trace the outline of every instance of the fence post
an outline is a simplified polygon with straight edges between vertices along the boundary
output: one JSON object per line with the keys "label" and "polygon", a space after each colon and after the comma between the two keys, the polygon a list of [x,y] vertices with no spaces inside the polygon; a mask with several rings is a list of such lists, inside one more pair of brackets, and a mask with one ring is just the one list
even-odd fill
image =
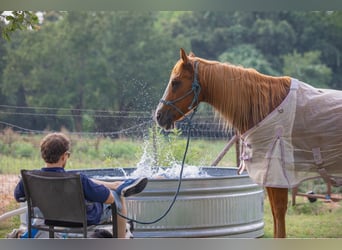
{"label": "fence post", "polygon": [[217,165],[222,159],[232,146],[232,145],[239,140],[236,139],[238,139],[236,135],[234,135],[229,141],[227,144],[217,157],[213,162],[211,165],[212,166],[217,166]]}
{"label": "fence post", "polygon": [[[156,137],[157,132],[156,128],[156,124],[153,124],[152,127],[152,141],[153,153],[153,157],[154,165],[157,166],[159,165],[158,157],[157,146],[157,135]],[[152,112],[152,116],[153,118],[155,112],[153,109]]]}

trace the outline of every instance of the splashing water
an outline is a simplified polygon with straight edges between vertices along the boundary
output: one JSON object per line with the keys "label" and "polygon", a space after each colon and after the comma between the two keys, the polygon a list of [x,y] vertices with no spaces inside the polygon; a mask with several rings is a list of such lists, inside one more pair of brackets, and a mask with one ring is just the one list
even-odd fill
{"label": "splashing water", "polygon": [[[131,178],[143,177],[154,178],[160,178],[158,177],[167,178],[179,178],[180,174],[181,168],[182,167],[180,162],[175,160],[171,152],[168,150],[166,158],[168,159],[169,165],[168,167],[156,167],[155,153],[151,149],[151,143],[147,140],[145,140],[143,150],[143,154],[140,160],[137,164],[137,169],[128,176]],[[195,166],[185,165],[183,172],[183,178],[196,178],[200,177],[203,178],[209,176],[202,168]]]}
{"label": "splashing water", "polygon": [[[175,179],[179,178],[181,169],[181,164],[176,163],[171,166],[166,168],[158,167],[152,167],[154,168],[144,166],[143,168],[138,168],[128,176],[131,178],[143,177],[141,176],[152,178],[160,178]],[[184,168],[182,178],[202,178],[210,176],[203,170],[199,167],[195,166],[185,165]]]}
{"label": "splashing water", "polygon": [[[182,167],[180,161],[176,161],[170,149],[163,153],[165,158],[168,166],[164,167],[157,166],[157,163],[155,149],[153,149],[153,146],[149,140],[144,140],[143,153],[141,157],[139,162],[137,163],[136,168],[132,173],[127,173],[124,168],[119,168],[124,178],[134,178],[143,177],[152,178],[178,179],[180,176],[180,172]],[[211,177],[202,167],[188,165],[184,165],[184,168],[182,178],[200,178]],[[106,179],[113,179],[117,178],[117,176],[105,176]],[[103,176],[93,176],[93,178],[103,178]],[[163,145],[159,145],[159,147],[163,147]]]}

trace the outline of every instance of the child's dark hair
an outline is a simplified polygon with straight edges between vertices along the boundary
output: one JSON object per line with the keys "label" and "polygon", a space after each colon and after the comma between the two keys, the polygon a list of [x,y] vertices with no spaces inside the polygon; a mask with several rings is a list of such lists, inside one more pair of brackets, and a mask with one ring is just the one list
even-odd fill
{"label": "child's dark hair", "polygon": [[49,134],[43,138],[40,145],[41,151],[41,155],[45,162],[48,163],[54,163],[58,162],[61,156],[66,152],[70,150],[70,141],[64,134],[60,133],[51,133],[53,134]]}

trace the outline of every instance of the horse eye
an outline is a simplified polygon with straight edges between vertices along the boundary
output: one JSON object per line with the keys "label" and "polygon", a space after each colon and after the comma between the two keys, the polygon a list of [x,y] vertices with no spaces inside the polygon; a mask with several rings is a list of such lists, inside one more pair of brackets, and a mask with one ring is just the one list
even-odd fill
{"label": "horse eye", "polygon": [[181,81],[177,80],[172,80],[172,82],[171,82],[173,90],[176,90],[179,85],[180,87]]}

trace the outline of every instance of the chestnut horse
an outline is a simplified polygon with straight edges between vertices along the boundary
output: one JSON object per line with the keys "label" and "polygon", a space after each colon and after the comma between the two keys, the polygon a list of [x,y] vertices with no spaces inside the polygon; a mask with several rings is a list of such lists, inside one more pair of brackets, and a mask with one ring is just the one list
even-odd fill
{"label": "chestnut horse", "polygon": [[[261,121],[282,102],[289,92],[291,83],[291,77],[274,77],[261,74],[255,70],[203,59],[197,57],[193,54],[186,55],[185,51],[181,48],[180,53],[180,59],[175,65],[171,73],[169,83],[155,113],[155,119],[160,126],[168,130],[174,128],[174,122],[181,119],[201,102],[205,102],[213,106],[218,113],[224,118],[228,127],[233,128],[240,134],[242,134]],[[282,238],[286,237],[285,223],[285,217],[288,201],[288,188],[284,188],[266,187],[272,211],[274,224],[274,237],[278,238]]]}

